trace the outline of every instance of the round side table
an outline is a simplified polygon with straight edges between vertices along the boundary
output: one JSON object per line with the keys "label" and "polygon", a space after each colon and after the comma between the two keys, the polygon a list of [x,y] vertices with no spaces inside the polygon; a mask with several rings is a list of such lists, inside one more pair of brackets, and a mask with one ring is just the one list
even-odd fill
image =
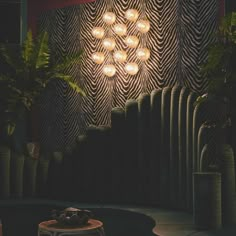
{"label": "round side table", "polygon": [[86,226],[77,227],[69,226],[62,226],[58,224],[56,220],[52,220],[41,222],[38,226],[38,236],[78,236],[76,235],[83,236],[105,236],[105,235],[102,222],[91,218]]}

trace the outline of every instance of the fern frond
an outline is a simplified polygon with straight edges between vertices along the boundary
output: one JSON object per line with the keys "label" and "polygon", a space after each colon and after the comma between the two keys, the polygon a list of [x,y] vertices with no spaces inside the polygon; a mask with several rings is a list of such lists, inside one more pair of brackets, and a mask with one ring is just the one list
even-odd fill
{"label": "fern frond", "polygon": [[83,96],[85,97],[87,95],[85,93],[76,83],[72,82],[68,82],[68,83],[72,89],[73,89],[78,93],[79,93]]}
{"label": "fern frond", "polygon": [[29,30],[27,33],[26,40],[24,42],[22,49],[22,58],[24,62],[27,66],[30,66],[31,62],[31,60],[34,48],[33,38],[32,35],[32,31]]}
{"label": "fern frond", "polygon": [[66,56],[64,60],[63,61],[58,63],[54,65],[52,69],[58,72],[62,71],[66,69],[70,66],[74,64],[79,63],[81,62],[82,56],[83,51],[82,50],[80,51],[76,54],[74,55]]}
{"label": "fern frond", "polygon": [[50,56],[49,52],[48,41],[48,33],[46,32],[42,32],[39,36],[39,37],[35,45],[34,50],[33,60],[33,64],[32,68],[36,70],[43,68],[47,68],[49,65]]}
{"label": "fern frond", "polygon": [[54,78],[62,80],[68,83],[68,85],[78,93],[79,93],[83,96],[87,96],[86,95],[82,89],[74,82],[73,83],[73,79],[70,75],[60,74],[59,73],[54,75],[57,76]]}
{"label": "fern frond", "polygon": [[22,68],[22,64],[20,58],[18,48],[17,49],[12,47],[12,45],[2,44],[0,44],[0,53],[2,56],[4,60],[11,68],[12,69],[16,71],[20,70]]}

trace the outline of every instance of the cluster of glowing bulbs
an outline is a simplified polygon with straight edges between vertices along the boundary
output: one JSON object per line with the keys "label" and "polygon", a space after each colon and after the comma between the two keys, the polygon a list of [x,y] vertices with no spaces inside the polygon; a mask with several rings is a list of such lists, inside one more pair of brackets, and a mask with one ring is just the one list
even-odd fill
{"label": "cluster of glowing bulbs", "polygon": [[[137,30],[141,33],[147,33],[150,28],[150,21],[142,19],[137,21],[139,16],[139,12],[135,9],[128,9],[125,13],[125,18],[132,22],[136,22],[136,26]],[[107,37],[103,38],[105,34],[105,30],[101,27],[95,27],[92,31],[93,36],[98,39],[103,39],[102,44],[105,49],[111,52],[115,49],[116,45],[115,39],[111,37]],[[132,35],[125,37],[125,44],[130,48],[137,48],[139,43],[139,37]],[[136,52],[136,56],[142,61],[148,60],[150,56],[150,50],[147,48],[138,48]],[[114,32],[119,36],[125,36],[127,33],[127,29],[126,25],[121,23],[116,23],[113,27]],[[127,58],[127,53],[123,50],[118,50],[113,53],[113,57],[116,62],[124,63]],[[110,26],[114,24],[116,20],[116,15],[112,12],[106,12],[103,16],[103,20],[106,24]],[[137,63],[127,63],[125,66],[125,70],[129,75],[134,75],[138,72],[139,68]],[[114,76],[116,72],[116,67],[112,64],[108,64],[103,67],[103,72],[106,76],[110,77]],[[102,64],[105,59],[104,53],[100,52],[95,52],[92,56],[93,61],[98,64]]]}

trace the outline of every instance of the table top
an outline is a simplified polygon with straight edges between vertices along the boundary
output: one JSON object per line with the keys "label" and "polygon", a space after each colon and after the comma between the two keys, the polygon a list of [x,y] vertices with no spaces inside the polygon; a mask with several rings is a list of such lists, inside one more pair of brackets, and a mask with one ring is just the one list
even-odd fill
{"label": "table top", "polygon": [[88,231],[96,229],[103,227],[103,223],[101,221],[93,219],[89,219],[88,224],[84,226],[63,226],[59,224],[56,220],[52,220],[41,222],[38,226],[39,229],[48,231],[65,232],[69,232]]}

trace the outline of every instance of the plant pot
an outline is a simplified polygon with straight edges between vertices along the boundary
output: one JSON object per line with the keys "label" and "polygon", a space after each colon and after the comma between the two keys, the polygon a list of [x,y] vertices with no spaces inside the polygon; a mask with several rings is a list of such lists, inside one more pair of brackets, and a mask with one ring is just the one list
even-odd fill
{"label": "plant pot", "polygon": [[236,202],[235,195],[235,183],[234,154],[231,146],[226,144],[222,145],[221,144],[221,149],[220,153],[221,157],[221,163],[222,185],[222,219],[223,225],[235,225],[236,223],[236,209],[235,200]]}
{"label": "plant pot", "polygon": [[193,216],[195,227],[202,230],[209,229],[216,229],[221,228],[222,224],[221,200],[221,174],[216,172],[195,172],[193,175]]}

